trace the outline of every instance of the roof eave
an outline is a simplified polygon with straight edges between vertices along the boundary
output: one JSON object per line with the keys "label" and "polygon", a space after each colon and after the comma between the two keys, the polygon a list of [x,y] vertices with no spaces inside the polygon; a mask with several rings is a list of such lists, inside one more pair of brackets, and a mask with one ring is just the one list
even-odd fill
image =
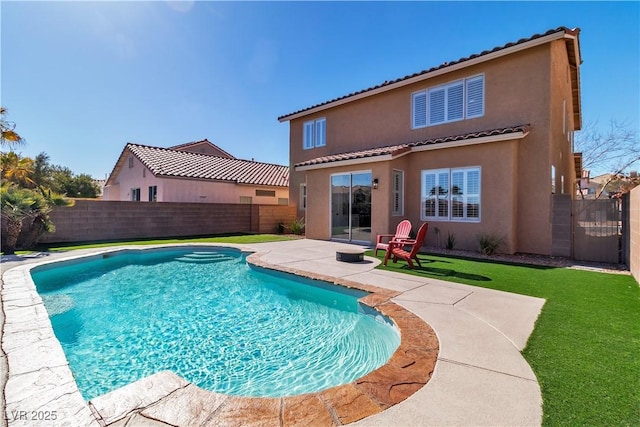
{"label": "roof eave", "polygon": [[407,150],[398,155],[389,154],[351,159],[325,162],[316,164],[299,166],[294,166],[296,171],[303,171],[332,168],[342,166],[347,166],[370,163],[384,162],[401,157],[410,153],[458,147],[462,146],[475,145],[487,143],[514,140],[525,138],[529,134],[529,130],[523,130],[497,135],[491,135],[482,137],[435,143],[424,144],[416,143]]}
{"label": "roof eave", "polygon": [[390,154],[384,154],[386,155],[371,156],[363,157],[352,159],[333,161],[315,164],[300,166],[294,166],[296,171],[303,171],[319,169],[331,168],[341,166],[348,166],[361,164],[368,163],[385,162],[393,159],[399,156],[393,156]]}
{"label": "roof eave", "polygon": [[417,152],[451,148],[472,145],[476,145],[504,141],[521,139],[525,137],[529,134],[528,130],[524,131],[519,131],[496,135],[491,135],[482,137],[458,140],[439,143],[426,144],[422,145],[417,145],[410,150],[413,152]]}
{"label": "roof eave", "polygon": [[380,87],[346,97],[302,111],[283,116],[278,118],[279,123],[292,120],[313,114],[348,103],[389,91],[419,82],[441,75],[449,73],[521,51],[567,37],[577,38],[572,34],[568,34],[567,30],[563,30],[508,47],[444,67]]}
{"label": "roof eave", "polygon": [[126,151],[130,151],[129,148],[129,143],[127,143],[123,149],[106,181],[104,187],[108,186],[115,185],[115,178],[119,172],[124,162],[125,154]]}
{"label": "roof eave", "polygon": [[571,32],[567,32],[564,37],[567,42],[567,53],[569,58],[571,78],[574,121],[574,130],[580,130],[582,127],[581,102],[579,69],[582,62],[579,40],[580,29],[577,29]]}

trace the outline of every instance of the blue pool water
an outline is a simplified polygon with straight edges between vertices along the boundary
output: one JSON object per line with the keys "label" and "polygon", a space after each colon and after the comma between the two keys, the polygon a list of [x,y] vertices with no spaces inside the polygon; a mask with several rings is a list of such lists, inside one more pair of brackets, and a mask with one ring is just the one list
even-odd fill
{"label": "blue pool water", "polygon": [[162,370],[170,370],[205,389],[233,395],[281,397],[312,392],[351,382],[386,363],[401,341],[398,331],[380,316],[360,306],[356,300],[366,293],[248,266],[239,250],[219,248],[176,248],[151,251],[129,251],[90,259],[38,267],[32,270],[32,276],[49,314],[56,335],[61,343],[83,396],[90,399]]}

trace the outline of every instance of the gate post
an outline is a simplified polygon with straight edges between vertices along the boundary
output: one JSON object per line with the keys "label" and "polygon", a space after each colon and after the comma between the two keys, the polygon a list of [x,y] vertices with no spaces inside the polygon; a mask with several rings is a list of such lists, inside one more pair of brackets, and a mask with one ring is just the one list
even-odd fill
{"label": "gate post", "polygon": [[572,200],[570,195],[562,195],[556,194],[552,196],[552,236],[551,255],[572,258],[572,249],[573,243],[572,234]]}
{"label": "gate post", "polygon": [[631,193],[628,192],[622,195],[621,206],[621,247],[620,262],[625,264],[628,267],[630,267],[630,201]]}

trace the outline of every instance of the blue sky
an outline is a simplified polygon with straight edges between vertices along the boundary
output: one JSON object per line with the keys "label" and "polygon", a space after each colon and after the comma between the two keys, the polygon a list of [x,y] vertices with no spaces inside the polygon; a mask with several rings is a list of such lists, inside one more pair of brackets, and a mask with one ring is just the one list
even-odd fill
{"label": "blue sky", "polygon": [[289,123],[279,123],[276,117],[347,94],[561,26],[581,27],[581,73],[583,120],[606,127],[610,119],[626,120],[637,132],[640,120],[640,2],[187,2],[0,2],[1,29],[0,101],[27,144],[18,150],[29,157],[45,151],[54,163],[101,179],[110,173],[126,142],[166,147],[206,138],[237,157],[288,165]]}

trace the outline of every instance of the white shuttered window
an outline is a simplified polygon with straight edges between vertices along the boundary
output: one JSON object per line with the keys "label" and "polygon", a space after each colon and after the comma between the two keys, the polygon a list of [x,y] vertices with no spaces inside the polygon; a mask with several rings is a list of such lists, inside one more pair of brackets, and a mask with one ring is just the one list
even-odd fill
{"label": "white shuttered window", "polygon": [[423,220],[458,221],[480,222],[481,171],[479,167],[465,168],[429,170],[422,171],[421,191],[422,195],[422,210],[421,215]]}
{"label": "white shuttered window", "polygon": [[466,88],[466,117],[469,118],[484,116],[484,76],[478,76],[471,78],[465,80]]}
{"label": "white shuttered window", "polygon": [[412,128],[418,128],[423,127],[427,125],[426,119],[427,111],[427,91],[421,91],[416,93],[412,94],[412,106],[413,110],[412,115],[413,119]]}
{"label": "white shuttered window", "polygon": [[462,120],[464,117],[464,107],[463,82],[459,82],[448,86],[447,89],[447,121],[451,121]]}
{"label": "white shuttered window", "polygon": [[484,112],[484,75],[479,75],[412,93],[412,128],[418,128],[483,116]]}
{"label": "white shuttered window", "polygon": [[429,125],[431,125],[445,122],[446,120],[445,114],[446,96],[446,89],[442,88],[436,89],[429,90]]}

